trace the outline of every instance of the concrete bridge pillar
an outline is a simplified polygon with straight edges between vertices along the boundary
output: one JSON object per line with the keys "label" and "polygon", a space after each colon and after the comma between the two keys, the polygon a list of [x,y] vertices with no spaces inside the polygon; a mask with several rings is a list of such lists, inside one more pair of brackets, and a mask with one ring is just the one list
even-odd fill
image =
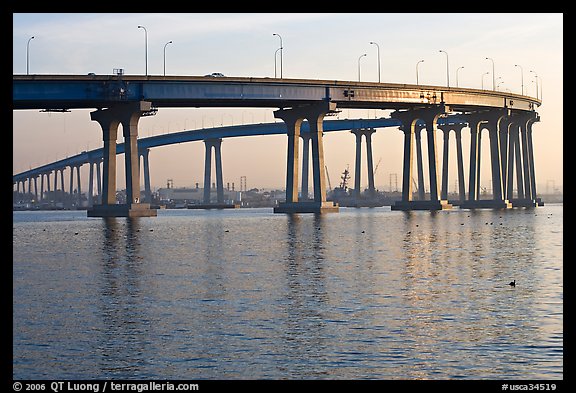
{"label": "concrete bridge pillar", "polygon": [[463,158],[462,141],[462,129],[467,125],[463,124],[459,124],[461,125],[456,126],[455,131],[456,138],[457,156],[458,176],[459,194],[459,201],[461,202],[465,201],[466,197],[465,187],[464,170]]}
{"label": "concrete bridge pillar", "polygon": [[69,190],[68,207],[70,208],[72,207],[73,199],[73,183],[74,179],[73,175],[74,171],[74,166],[70,166],[69,169],[70,167]]}
{"label": "concrete bridge pillar", "polygon": [[82,201],[81,196],[82,198],[81,187],[81,182],[80,171],[81,165],[78,165],[77,167],[76,165],[77,183],[77,207],[80,208],[81,208]]}
{"label": "concrete bridge pillar", "polygon": [[96,172],[97,192],[97,204],[101,204],[102,202],[102,189],[101,168],[101,160],[96,161]]}
{"label": "concrete bridge pillar", "polygon": [[[488,208],[505,209],[513,206],[504,197],[503,179],[502,172],[501,133],[506,131],[509,123],[505,121],[510,112],[506,109],[474,113],[467,116],[470,125],[471,133],[470,172],[469,199],[460,205],[463,208]],[[486,128],[488,132],[490,144],[490,157],[492,184],[492,199],[480,200],[480,176],[481,128]]]}
{"label": "concrete bridge pillar", "polygon": [[[396,203],[392,207],[393,210],[437,210],[448,209],[452,207],[447,201],[439,199],[438,185],[437,162],[435,134],[436,131],[437,119],[445,113],[445,104],[439,104],[420,109],[393,112],[391,117],[401,121],[402,125],[401,129],[405,132],[404,147],[404,152],[402,200]],[[430,187],[430,200],[418,201],[412,201],[412,171],[413,139],[418,120],[424,120],[427,135]]]}
{"label": "concrete bridge pillar", "polygon": [[465,192],[465,188],[462,147],[461,134],[462,128],[466,127],[466,123],[450,123],[438,127],[443,131],[444,135],[443,156],[442,179],[442,184],[441,199],[448,199],[448,191],[449,185],[448,181],[449,163],[449,137],[450,131],[454,131],[456,139],[457,161],[458,180],[459,188],[459,201],[463,201],[466,199]]}
{"label": "concrete bridge pillar", "polygon": [[[423,162],[422,152],[421,135],[421,131],[425,128],[424,124],[420,124],[416,123],[414,130],[414,134],[416,145],[417,174],[418,188],[417,190],[418,194],[418,200],[425,200],[425,187],[424,183]],[[410,182],[412,181],[410,178]]]}
{"label": "concrete bridge pillar", "polygon": [[535,122],[540,122],[539,114],[535,113],[527,120],[526,124],[529,160],[531,187],[531,199],[536,201],[538,205],[542,205],[542,204],[537,195],[535,175],[534,153],[533,150],[533,141],[532,137],[533,129],[532,127]]}
{"label": "concrete bridge pillar", "polygon": [[373,158],[371,140],[371,136],[376,130],[372,128],[363,128],[361,129],[355,129],[350,132],[356,136],[356,151],[355,174],[355,187],[354,192],[357,202],[360,198],[361,192],[361,154],[362,136],[364,136],[366,141],[367,160],[368,178],[368,192],[370,197],[373,197],[375,194],[374,179]]}
{"label": "concrete bridge pillar", "polygon": [[94,168],[95,162],[91,161],[90,160],[88,164],[89,166],[89,175],[88,194],[87,199],[88,207],[92,207],[93,205],[93,194],[94,172]]}
{"label": "concrete bridge pillar", "polygon": [[309,133],[304,133],[299,136],[302,138],[303,147],[302,168],[302,181],[301,185],[300,200],[304,201],[309,200],[309,171],[310,145],[311,137]]}
{"label": "concrete bridge pillar", "polygon": [[144,185],[144,192],[145,194],[143,200],[145,202],[150,203],[152,202],[151,191],[150,177],[149,162],[149,154],[150,148],[144,148],[146,149],[141,149],[139,153],[142,158],[143,167]]}
{"label": "concrete bridge pillar", "polygon": [[[275,208],[273,212],[282,213],[293,213],[302,212],[319,213],[339,210],[338,206],[326,201],[326,178],[323,149],[323,119],[326,113],[335,110],[337,104],[329,102],[320,102],[316,104],[285,109],[281,109],[274,112],[275,117],[283,120],[286,124],[288,137],[286,190],[286,201]],[[312,144],[312,164],[314,191],[313,201],[298,201],[299,140],[301,124],[306,117],[310,126],[310,136]]]}
{"label": "concrete bridge pillar", "polygon": [[536,190],[532,140],[532,124],[540,119],[538,114],[518,114],[514,113],[512,117],[513,124],[511,128],[510,137],[510,148],[507,184],[508,195],[512,195],[513,189],[513,174],[514,158],[516,161],[517,198],[511,198],[514,207],[532,207],[543,204],[537,197]]}
{"label": "concrete bridge pillar", "polygon": [[64,176],[64,169],[66,168],[61,168],[60,171],[61,184],[62,198],[63,199],[62,201],[63,205],[65,202],[65,193]]}
{"label": "concrete bridge pillar", "polygon": [[40,189],[38,202],[42,202],[43,201],[44,187],[44,173],[41,173],[40,176]]}
{"label": "concrete bridge pillar", "polygon": [[[138,124],[140,117],[151,110],[151,103],[144,101],[137,102],[121,103],[106,109],[100,109],[91,113],[91,119],[98,122],[102,126],[104,143],[103,152],[103,165],[104,169],[103,180],[103,197],[102,204],[96,205],[88,211],[88,217],[98,217],[121,216],[127,217],[144,216],[156,216],[156,209],[150,209],[149,203],[141,203],[140,196],[140,189],[139,160],[137,143],[138,131]],[[126,205],[116,205],[116,144],[118,125],[122,123],[125,150],[126,196]]]}
{"label": "concrete bridge pillar", "polygon": [[203,204],[210,204],[211,180],[212,148],[214,148],[215,156],[216,183],[217,193],[217,203],[224,203],[222,167],[221,154],[221,148],[222,138],[205,139],[205,165],[204,188],[204,193]]}

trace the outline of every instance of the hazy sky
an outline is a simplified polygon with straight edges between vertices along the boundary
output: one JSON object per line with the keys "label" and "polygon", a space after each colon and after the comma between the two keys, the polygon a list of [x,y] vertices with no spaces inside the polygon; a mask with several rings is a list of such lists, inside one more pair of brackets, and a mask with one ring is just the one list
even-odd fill
{"label": "hazy sky", "polygon": [[[228,76],[275,77],[275,53],[282,37],[284,78],[358,80],[358,63],[363,81],[378,81],[376,42],[380,46],[381,81],[416,84],[416,65],[419,60],[419,83],[446,86],[446,55],[438,50],[447,51],[451,86],[478,88],[492,89],[492,57],[499,89],[521,94],[522,84],[525,95],[536,96],[536,76],[544,104],[537,110],[542,121],[535,124],[533,133],[536,176],[539,194],[563,185],[563,13],[466,13],[402,14],[398,13],[230,14],[150,14],[126,13],[118,14],[29,13],[13,15],[13,74],[26,74],[28,39],[30,74],[112,74],[114,68],[123,68],[126,74],[144,75],[145,71],[145,31],[136,26],[146,26],[148,42],[148,74],[163,75],[165,50],[167,75],[202,75],[218,71]],[[42,113],[34,111],[13,111],[13,174],[88,150],[102,146],[101,130],[96,122],[90,121],[89,110],[74,110],[68,113]],[[222,146],[224,183],[235,183],[238,189],[241,176],[246,176],[248,187],[285,188],[287,137],[281,135],[226,139]],[[271,109],[243,108],[160,109],[157,115],[140,119],[140,137],[212,126],[275,121]],[[193,186],[197,181],[202,187],[204,168],[204,143],[192,143],[156,148],[150,154],[152,187],[164,187],[168,179],[173,179],[175,187]],[[374,165],[378,165],[375,177],[376,188],[388,191],[391,178],[397,177],[401,187],[403,135],[397,128],[378,129],[373,138]],[[342,171],[349,165],[353,174],[356,138],[349,132],[325,133],[325,159],[332,186],[337,186]],[[488,136],[483,139],[481,185],[490,188]],[[339,118],[388,116],[388,111],[343,110]],[[456,171],[454,141],[451,139],[450,192],[455,189]],[[466,182],[468,177],[469,132],[463,136]],[[123,156],[118,156],[118,188],[124,188]],[[437,134],[439,166],[442,158],[442,135]],[[88,165],[82,168],[83,184],[87,183]],[[367,185],[365,163],[362,178],[363,188]],[[280,60],[278,56],[276,66],[280,76]]]}

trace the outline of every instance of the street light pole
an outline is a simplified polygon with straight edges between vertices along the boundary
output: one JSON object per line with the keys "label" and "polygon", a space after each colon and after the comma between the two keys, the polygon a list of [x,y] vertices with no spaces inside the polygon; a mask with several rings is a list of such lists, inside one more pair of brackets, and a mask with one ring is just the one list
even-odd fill
{"label": "street light pole", "polygon": [[523,69],[520,65],[516,64],[515,63],[515,67],[519,67],[521,71],[521,94],[524,95],[523,90]]}
{"label": "street light pole", "polygon": [[381,82],[380,71],[380,50],[379,45],[375,42],[370,42],[370,44],[372,44],[376,45],[377,49],[378,63],[377,61],[378,67],[378,80],[379,84]]}
{"label": "street light pole", "polygon": [[466,68],[463,66],[461,66],[457,68],[456,73],[456,87],[459,87],[458,78],[458,71],[461,69]]}
{"label": "street light pole", "polygon": [[446,61],[447,77],[447,87],[449,87],[449,65],[448,54],[447,52],[443,50],[439,50],[439,52],[441,52],[445,53],[446,57]]}
{"label": "street light pole", "polygon": [[484,76],[490,73],[491,72],[486,72],[482,74],[482,79],[481,83],[482,87],[482,91],[484,89],[484,85],[483,80],[484,80]]}
{"label": "street light pole", "polygon": [[280,77],[282,80],[283,76],[283,45],[282,38],[279,34],[275,33],[273,33],[273,35],[278,36],[280,40]]}
{"label": "street light pole", "polygon": [[276,60],[278,51],[282,50],[280,49],[282,48],[277,48],[279,49],[276,49],[274,56],[274,73],[275,71],[274,77],[277,78],[277,71]]}
{"label": "street light pole", "polygon": [[27,46],[27,76],[29,73],[29,45],[31,40],[35,38],[36,37],[32,36],[28,39]]}
{"label": "street light pole", "polygon": [[360,81],[360,59],[363,57],[367,56],[367,54],[361,54],[363,55],[359,56],[358,61],[358,81]]}
{"label": "street light pole", "polygon": [[148,76],[147,65],[147,31],[145,27],[140,25],[139,24],[138,28],[142,28],[145,32],[145,70],[146,76]]}
{"label": "street light pole", "polygon": [[537,100],[539,98],[538,95],[538,76],[534,71],[530,70],[529,72],[534,74],[535,75],[536,89],[536,96]]}
{"label": "street light pole", "polygon": [[171,40],[167,42],[164,46],[164,77],[166,74],[166,49],[167,45],[173,43],[173,41]]}
{"label": "street light pole", "polygon": [[417,62],[416,67],[416,85],[420,84],[419,83],[419,80],[418,67],[420,63],[424,62],[424,60],[421,60]]}
{"label": "street light pole", "polygon": [[496,90],[495,85],[495,75],[494,60],[492,58],[487,57],[484,59],[490,60],[492,62],[492,66],[493,82],[493,91],[495,91]]}

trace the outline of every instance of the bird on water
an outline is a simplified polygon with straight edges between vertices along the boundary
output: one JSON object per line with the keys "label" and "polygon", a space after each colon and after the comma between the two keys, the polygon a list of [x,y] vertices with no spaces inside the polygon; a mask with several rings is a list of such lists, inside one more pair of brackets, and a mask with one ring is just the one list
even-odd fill
{"label": "bird on water", "polygon": [[515,287],[516,284],[514,279],[513,281],[509,283],[510,286]]}

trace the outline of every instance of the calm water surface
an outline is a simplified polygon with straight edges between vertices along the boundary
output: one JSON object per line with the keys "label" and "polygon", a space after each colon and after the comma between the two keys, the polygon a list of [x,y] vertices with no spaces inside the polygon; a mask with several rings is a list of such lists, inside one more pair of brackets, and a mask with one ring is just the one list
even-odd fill
{"label": "calm water surface", "polygon": [[[563,379],[563,205],[549,205],[535,209],[422,212],[395,212],[388,208],[341,209],[340,213],[319,216],[273,214],[271,209],[245,209],[210,211],[188,210],[158,210],[158,217],[133,219],[86,218],[86,211],[13,212],[13,379],[363,379]],[[516,288],[507,284],[516,279]]]}

